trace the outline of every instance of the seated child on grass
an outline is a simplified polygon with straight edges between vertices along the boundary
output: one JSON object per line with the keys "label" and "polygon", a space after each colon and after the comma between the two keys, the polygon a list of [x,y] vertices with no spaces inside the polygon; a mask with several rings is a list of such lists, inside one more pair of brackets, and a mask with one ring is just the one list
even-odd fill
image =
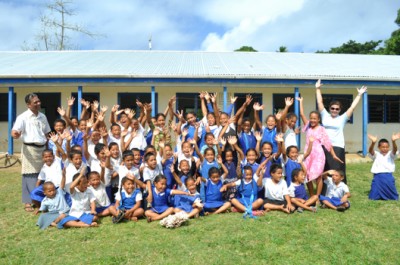
{"label": "seated child on grass", "polygon": [[141,207],[142,199],[142,193],[139,188],[135,188],[135,180],[138,181],[133,174],[128,174],[127,176],[122,178],[121,183],[122,187],[120,191],[116,195],[116,200],[115,207],[120,210],[124,214],[116,216],[118,217],[113,218],[113,223],[116,223],[122,220],[123,218],[128,220],[135,221],[139,218],[143,216],[144,212],[143,208]]}
{"label": "seated child on grass", "polygon": [[62,186],[57,189],[52,182],[45,182],[43,185],[43,191],[46,197],[42,201],[39,211],[42,212],[37,223],[40,229],[44,229],[51,225],[51,226],[56,227],[59,222],[64,218],[65,218],[70,209],[65,199],[65,193]]}
{"label": "seated child on grass", "polygon": [[327,207],[342,212],[350,208],[350,203],[347,198],[351,197],[348,186],[343,182],[344,176],[343,172],[339,170],[328,170],[322,174],[322,178],[324,179],[324,183],[327,185],[327,189],[326,196],[320,195],[319,200]]}
{"label": "seated child on grass", "polygon": [[220,171],[217,167],[211,167],[208,173],[209,177],[208,179],[201,177],[203,182],[205,182],[205,199],[204,210],[206,213],[206,215],[211,214],[217,214],[225,212],[230,208],[231,204],[230,202],[225,202],[222,196],[222,192],[226,191],[227,187],[224,185],[222,183]]}
{"label": "seated child on grass", "polygon": [[184,190],[192,195],[189,196],[185,195],[181,195],[175,196],[175,207],[174,212],[176,213],[184,211],[189,217],[187,218],[198,217],[203,208],[203,204],[201,203],[200,194],[197,192],[195,180],[191,177],[186,178],[184,185],[179,177],[175,179],[177,183],[180,187],[180,190]]}
{"label": "seated child on grass", "polygon": [[95,201],[96,199],[92,192],[88,188],[88,181],[85,175],[86,169],[84,166],[81,171],[73,176],[73,181],[70,186],[70,191],[72,202],[72,204],[69,215],[63,219],[58,223],[58,228],[69,227],[85,227],[98,226],[97,222],[98,218],[96,215],[96,208]]}
{"label": "seated child on grass", "polygon": [[302,213],[304,209],[309,211],[316,212],[317,208],[314,206],[318,199],[318,195],[314,195],[309,198],[304,185],[305,175],[303,169],[297,168],[291,171],[291,183],[288,189],[290,198],[292,203],[297,207],[298,212]]}

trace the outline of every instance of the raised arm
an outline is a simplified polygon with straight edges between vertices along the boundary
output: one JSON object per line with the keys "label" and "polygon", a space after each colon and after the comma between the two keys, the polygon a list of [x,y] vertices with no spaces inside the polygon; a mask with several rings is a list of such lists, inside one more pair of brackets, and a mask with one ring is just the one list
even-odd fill
{"label": "raised arm", "polygon": [[254,114],[254,126],[253,124],[254,129],[259,130],[263,129],[262,128],[262,122],[260,120],[259,111],[262,111],[264,108],[264,106],[259,104],[258,102],[257,102],[253,104]]}
{"label": "raised arm", "polygon": [[71,183],[70,188],[70,194],[73,194],[75,190],[74,190],[76,186],[78,186],[79,183],[81,179],[84,175],[86,172],[86,167],[82,167],[82,168],[78,177]]}
{"label": "raised arm", "polygon": [[398,148],[396,142],[399,138],[400,140],[400,133],[396,133],[398,134],[393,134],[392,137],[392,154],[395,155],[396,155]]}
{"label": "raised arm", "polygon": [[352,116],[353,112],[360,100],[362,95],[363,94],[367,91],[367,87],[365,86],[360,87],[362,88],[357,88],[357,92],[358,92],[357,96],[356,96],[348,110],[346,112],[348,118],[350,118]]}
{"label": "raised arm", "polygon": [[371,140],[371,144],[368,151],[373,157],[375,154],[374,147],[377,140],[377,136],[374,136],[370,134],[368,134],[368,138]]}
{"label": "raised arm", "polygon": [[320,78],[316,83],[315,85],[316,89],[316,96],[318,108],[318,111],[321,112],[324,110],[323,98],[322,97],[321,89],[322,85],[321,80]]}
{"label": "raised arm", "polygon": [[298,100],[300,104],[300,116],[303,122],[303,124],[307,124],[308,120],[305,114],[304,113],[303,99],[302,97],[299,97],[295,99]]}
{"label": "raised arm", "polygon": [[286,117],[290,107],[293,105],[293,98],[288,97],[286,98],[285,99],[285,108],[282,110],[281,115],[281,121],[280,119],[281,126],[281,130],[283,133],[287,131]]}

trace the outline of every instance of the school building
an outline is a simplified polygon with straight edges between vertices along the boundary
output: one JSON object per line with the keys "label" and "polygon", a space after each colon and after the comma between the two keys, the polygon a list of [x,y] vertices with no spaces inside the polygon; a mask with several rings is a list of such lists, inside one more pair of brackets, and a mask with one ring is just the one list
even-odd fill
{"label": "school building", "polygon": [[[392,132],[400,131],[400,56],[324,54],[297,53],[229,52],[160,51],[53,51],[51,52],[0,52],[0,152],[19,152],[21,142],[12,140],[10,133],[15,117],[26,110],[25,95],[29,93],[37,93],[42,102],[42,111],[46,114],[51,125],[54,120],[59,117],[56,110],[58,106],[66,106],[66,100],[73,95],[76,99],[72,114],[79,117],[81,109],[79,102],[81,98],[92,101],[97,100],[103,105],[112,106],[117,103],[123,108],[136,108],[135,101],[153,102],[153,114],[164,111],[171,96],[176,96],[176,109],[195,112],[201,115],[200,104],[198,95],[201,90],[218,94],[220,110],[230,103],[230,97],[238,96],[235,109],[241,106],[246,94],[252,94],[255,102],[259,102],[265,106],[262,115],[263,122],[268,114],[275,113],[284,107],[284,97],[303,96],[306,114],[316,109],[315,86],[316,79],[321,78],[324,85],[322,89],[325,104],[328,105],[331,100],[338,99],[344,104],[343,111],[348,107],[357,94],[356,88],[364,85],[368,86],[368,93],[363,96],[345,130],[346,151],[354,153],[360,151],[366,154],[368,141],[366,132],[390,139]],[[297,100],[291,110],[298,114],[298,105]],[[252,108],[248,108],[246,115],[253,117]],[[300,135],[303,147],[305,135]]]}

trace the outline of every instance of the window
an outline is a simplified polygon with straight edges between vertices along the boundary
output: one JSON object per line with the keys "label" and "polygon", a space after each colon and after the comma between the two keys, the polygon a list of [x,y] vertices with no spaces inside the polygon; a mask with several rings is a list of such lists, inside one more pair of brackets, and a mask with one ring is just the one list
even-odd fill
{"label": "window", "polygon": [[[100,93],[82,93],[82,99],[84,99],[92,103],[96,100],[99,101],[99,105],[101,106],[102,105],[100,101]],[[75,98],[75,101],[71,111],[71,115],[76,117],[79,119],[81,118],[76,116],[78,115],[78,103],[80,104],[80,102],[78,102],[78,94],[75,92],[70,94],[72,95],[71,96]],[[91,113],[91,111],[89,108],[89,113]],[[110,109],[113,106],[109,106]]]}
{"label": "window", "polygon": [[[251,94],[253,99],[249,106],[246,109],[243,116],[249,118],[252,124],[254,121],[254,113],[253,104],[257,102],[261,105],[263,104],[262,101],[262,94],[260,93],[255,93]],[[238,97],[235,103],[234,110],[235,114],[239,108],[243,105],[246,100],[246,95],[248,95],[248,93],[235,93],[233,96]],[[262,111],[260,111],[259,114],[260,119],[262,122]],[[231,102],[227,102],[228,105]]]}
{"label": "window", "polygon": [[201,109],[201,104],[199,96],[199,93],[176,93],[176,110],[179,111],[183,110],[185,116],[188,112],[193,112],[196,114],[198,119],[201,120],[203,117]]}
{"label": "window", "polygon": [[[349,94],[323,94],[322,96],[325,109],[329,112],[329,106],[332,101],[339,101],[341,104],[341,110],[339,114],[340,115],[341,115],[349,109],[352,103],[353,99],[353,95]],[[353,123],[353,119],[354,113],[350,118],[348,122],[352,124]],[[318,106],[316,106],[316,109],[318,109]]]}
{"label": "window", "polygon": [[386,123],[396,123],[400,122],[400,96],[394,95],[368,95],[368,112],[369,122]]}
{"label": "window", "polygon": [[[118,104],[120,105],[120,109],[131,108],[129,109],[134,109],[136,113],[136,117],[139,117],[140,112],[140,108],[136,105],[136,100],[138,100],[143,103],[151,103],[151,93],[118,93]],[[152,105],[152,109],[153,107],[156,113],[158,113],[158,93],[155,93],[155,101]]]}
{"label": "window", "polygon": [[40,112],[41,112],[46,115],[48,121],[51,128],[53,128],[53,125],[55,120],[60,118],[60,116],[57,111],[57,108],[61,106],[61,93],[34,93],[37,94],[41,102],[41,108]]}
{"label": "window", "polygon": [[[0,102],[2,102],[2,104],[0,104],[0,122],[8,121],[8,109],[9,105],[8,98],[8,93],[0,93]],[[13,112],[13,117],[15,121],[16,115],[16,95],[14,92],[13,101],[13,107],[14,105]]]}
{"label": "window", "polygon": [[[273,94],[273,114],[276,114],[284,109],[286,105],[285,102],[285,98],[289,97],[294,99],[294,94],[292,93],[290,94]],[[290,107],[288,112],[294,112],[294,102],[293,105]]]}

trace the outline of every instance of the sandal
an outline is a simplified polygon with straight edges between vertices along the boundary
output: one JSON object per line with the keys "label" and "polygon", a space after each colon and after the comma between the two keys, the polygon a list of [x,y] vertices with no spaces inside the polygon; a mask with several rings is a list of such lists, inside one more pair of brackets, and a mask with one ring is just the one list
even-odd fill
{"label": "sandal", "polygon": [[24,210],[27,212],[33,212],[34,211],[34,207],[31,206],[33,205],[25,205]]}

